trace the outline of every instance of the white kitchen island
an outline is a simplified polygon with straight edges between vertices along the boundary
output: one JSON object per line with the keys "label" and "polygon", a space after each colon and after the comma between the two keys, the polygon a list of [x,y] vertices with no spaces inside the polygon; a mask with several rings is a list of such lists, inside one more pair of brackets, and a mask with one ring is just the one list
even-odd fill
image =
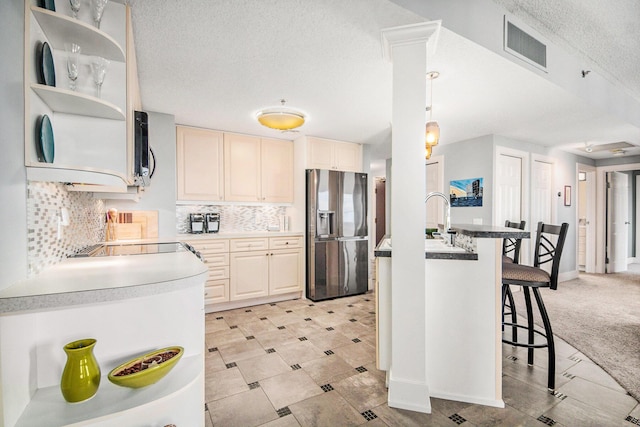
{"label": "white kitchen island", "polygon": [[[98,426],[181,425],[204,426],[204,311],[203,288],[208,268],[189,251],[176,253],[68,259],[33,278],[16,284],[0,291],[0,424],[7,427],[87,425]],[[82,338],[95,338],[97,342],[94,351],[102,376],[98,392],[91,400],[69,405],[62,396],[59,385],[66,358],[63,347],[66,343]],[[184,354],[173,370],[157,383],[141,389],[122,388],[109,382],[107,375],[116,365],[149,351],[174,345],[183,346]]]}
{"label": "white kitchen island", "polygon": [[[501,227],[470,225],[452,226],[456,233],[456,249],[427,240],[425,245],[426,301],[426,371],[430,397],[480,404],[497,407],[504,407],[502,396],[501,305],[501,263],[502,239],[506,237],[529,238],[529,232]],[[391,309],[391,267],[392,245],[384,238],[375,250],[377,271],[378,368],[389,372],[393,365],[391,358],[393,342],[391,330],[394,314]]]}

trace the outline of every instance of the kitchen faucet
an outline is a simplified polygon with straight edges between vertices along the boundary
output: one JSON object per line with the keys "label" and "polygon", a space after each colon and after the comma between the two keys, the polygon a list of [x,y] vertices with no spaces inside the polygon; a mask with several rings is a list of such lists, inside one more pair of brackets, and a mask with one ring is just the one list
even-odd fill
{"label": "kitchen faucet", "polygon": [[435,191],[427,194],[425,198],[425,205],[429,199],[435,196],[437,196],[443,199],[445,203],[446,212],[445,213],[445,218],[444,233],[439,235],[446,241],[448,246],[453,246],[453,234],[450,230],[451,225],[450,210],[450,203],[448,197],[444,193]]}

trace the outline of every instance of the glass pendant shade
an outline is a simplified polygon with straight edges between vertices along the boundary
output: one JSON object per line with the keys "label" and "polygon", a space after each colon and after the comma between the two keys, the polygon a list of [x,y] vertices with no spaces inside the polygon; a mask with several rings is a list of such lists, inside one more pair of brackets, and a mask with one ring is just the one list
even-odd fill
{"label": "glass pendant shade", "polygon": [[440,129],[438,123],[435,121],[430,121],[426,123],[426,128],[425,143],[429,146],[433,146],[438,145],[440,133]]}
{"label": "glass pendant shade", "polygon": [[285,100],[281,100],[282,105],[278,107],[275,107],[263,110],[257,113],[257,120],[264,126],[278,130],[290,130],[302,126],[305,122],[306,117],[303,113],[293,109],[288,108],[284,106]]}
{"label": "glass pendant shade", "polygon": [[429,160],[432,152],[432,146],[428,144],[425,143],[425,159]]}

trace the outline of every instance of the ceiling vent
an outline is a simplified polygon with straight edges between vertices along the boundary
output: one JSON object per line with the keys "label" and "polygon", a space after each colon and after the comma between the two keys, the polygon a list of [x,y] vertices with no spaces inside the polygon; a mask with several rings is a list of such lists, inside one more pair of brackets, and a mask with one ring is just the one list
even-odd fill
{"label": "ceiling vent", "polygon": [[610,143],[595,145],[589,144],[585,144],[584,151],[588,153],[594,153],[602,151],[609,151],[614,154],[625,150],[632,149],[638,147],[628,142],[622,141],[620,142]]}
{"label": "ceiling vent", "polygon": [[522,30],[508,20],[505,15],[504,22],[504,50],[509,53],[546,72],[547,70],[547,58],[546,45]]}

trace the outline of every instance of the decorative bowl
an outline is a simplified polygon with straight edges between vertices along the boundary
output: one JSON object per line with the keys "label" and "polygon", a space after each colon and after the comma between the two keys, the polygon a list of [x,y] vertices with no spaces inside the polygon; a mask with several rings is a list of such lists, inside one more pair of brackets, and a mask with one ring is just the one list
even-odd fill
{"label": "decorative bowl", "polygon": [[155,383],[165,376],[175,366],[182,356],[184,352],[183,347],[178,346],[174,346],[153,351],[137,357],[118,366],[109,373],[108,378],[114,384],[125,387],[136,388],[141,388]]}

